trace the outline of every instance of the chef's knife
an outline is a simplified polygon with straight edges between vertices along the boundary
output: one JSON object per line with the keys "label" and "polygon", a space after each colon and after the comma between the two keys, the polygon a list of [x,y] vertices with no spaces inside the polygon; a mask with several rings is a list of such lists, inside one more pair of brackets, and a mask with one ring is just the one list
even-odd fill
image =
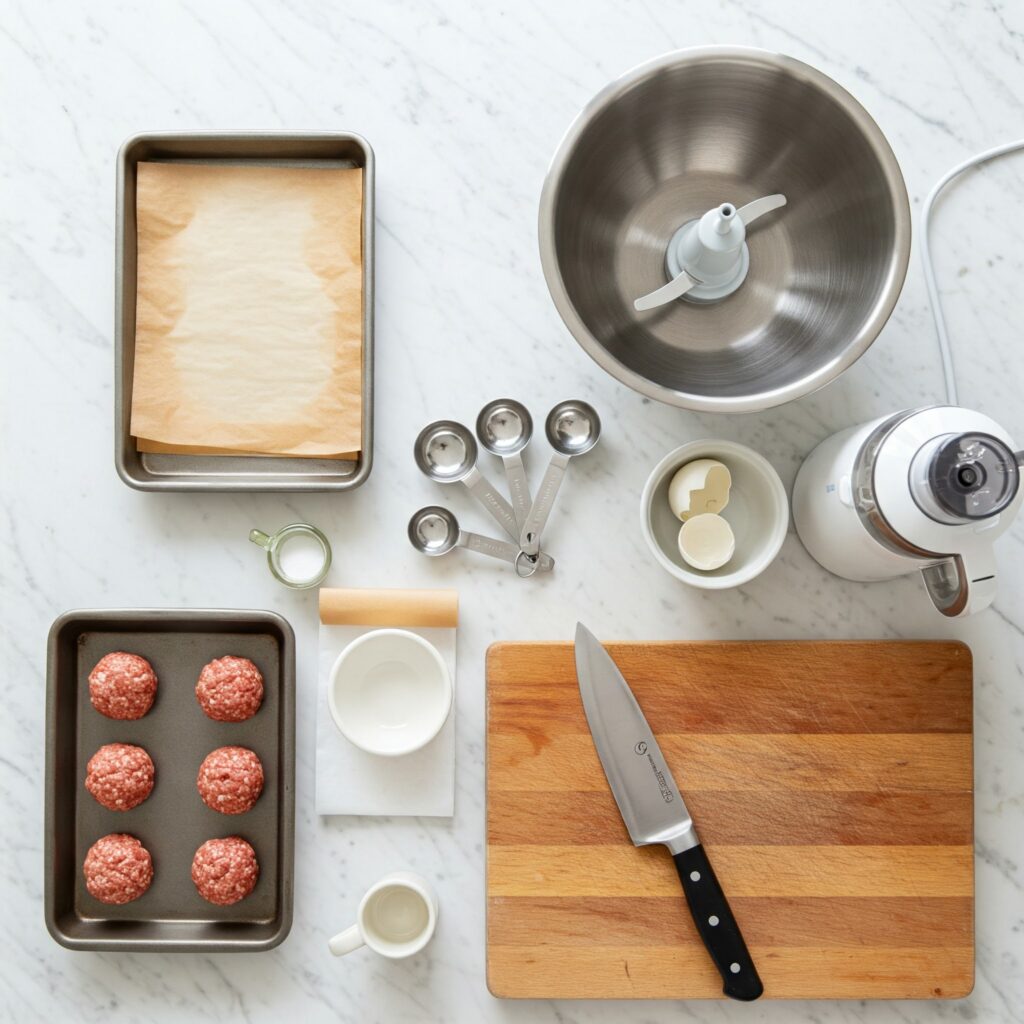
{"label": "chef's knife", "polygon": [[764,988],[724,894],[694,828],[693,822],[652,732],[634,696],[611,656],[582,624],[576,624],[575,653],[578,684],[593,740],[613,795],[634,845],[664,844],[672,854],[695,925],[724,981],[723,994],[738,1000],[757,1000]]}

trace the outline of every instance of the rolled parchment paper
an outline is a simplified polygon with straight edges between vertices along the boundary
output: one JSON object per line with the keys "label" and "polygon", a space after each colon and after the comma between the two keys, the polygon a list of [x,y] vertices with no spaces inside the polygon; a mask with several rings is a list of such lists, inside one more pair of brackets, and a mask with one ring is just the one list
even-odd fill
{"label": "rolled parchment paper", "polygon": [[458,623],[458,594],[457,590],[427,589],[360,589],[322,588],[319,592],[319,609],[321,622],[326,625],[354,625],[384,627],[456,627]]}

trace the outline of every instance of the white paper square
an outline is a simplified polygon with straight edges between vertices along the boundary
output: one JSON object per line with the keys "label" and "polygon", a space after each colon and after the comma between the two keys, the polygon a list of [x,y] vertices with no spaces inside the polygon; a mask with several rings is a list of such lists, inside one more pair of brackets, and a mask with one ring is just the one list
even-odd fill
{"label": "white paper square", "polygon": [[327,690],[331,670],[341,652],[355,639],[374,629],[361,625],[321,625],[319,629],[318,683],[316,717],[316,769],[315,802],[317,815],[426,816],[451,817],[454,813],[456,634],[456,628],[409,628],[435,646],[448,668],[454,691],[452,710],[439,735],[421,750],[399,757],[386,757],[367,753],[350,743],[335,726],[328,707]]}

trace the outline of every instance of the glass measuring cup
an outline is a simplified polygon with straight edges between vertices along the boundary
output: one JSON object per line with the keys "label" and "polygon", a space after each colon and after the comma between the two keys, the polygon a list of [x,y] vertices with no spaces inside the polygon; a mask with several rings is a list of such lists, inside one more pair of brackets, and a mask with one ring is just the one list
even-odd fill
{"label": "glass measuring cup", "polygon": [[249,532],[249,540],[266,550],[268,566],[273,576],[283,584],[293,589],[304,589],[317,586],[325,579],[331,564],[332,554],[330,545],[325,535],[313,525],[296,523],[285,526],[272,535],[255,528]]}

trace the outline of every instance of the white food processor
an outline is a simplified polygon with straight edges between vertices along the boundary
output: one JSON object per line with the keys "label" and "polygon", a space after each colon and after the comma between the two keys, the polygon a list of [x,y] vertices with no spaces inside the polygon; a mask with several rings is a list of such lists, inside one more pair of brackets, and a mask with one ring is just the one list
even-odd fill
{"label": "white food processor", "polygon": [[1016,140],[977,154],[952,168],[936,183],[921,208],[923,269],[935,319],[948,404],[903,411],[840,432],[820,443],[803,462],[794,484],[792,507],[797,534],[811,555],[830,572],[853,581],[881,581],[920,571],[932,603],[944,616],[968,616],[989,606],[995,597],[998,572],[993,546],[996,539],[1009,529],[1023,502],[1020,477],[1024,458],[1004,429],[989,416],[959,406],[950,345],[930,252],[929,233],[931,212],[938,195],[964,171],[995,158],[1024,149],[1024,140]]}
{"label": "white food processor", "polygon": [[1008,529],[1021,506],[1020,467],[1024,452],[1017,452],[1005,431],[987,415],[958,407],[934,406],[884,417],[833,435],[814,449],[801,466],[794,485],[792,506],[796,530],[809,553],[831,573],[855,581],[881,581],[920,571],[934,606],[947,617],[970,615],[990,605],[996,593],[997,570],[992,543]]}

